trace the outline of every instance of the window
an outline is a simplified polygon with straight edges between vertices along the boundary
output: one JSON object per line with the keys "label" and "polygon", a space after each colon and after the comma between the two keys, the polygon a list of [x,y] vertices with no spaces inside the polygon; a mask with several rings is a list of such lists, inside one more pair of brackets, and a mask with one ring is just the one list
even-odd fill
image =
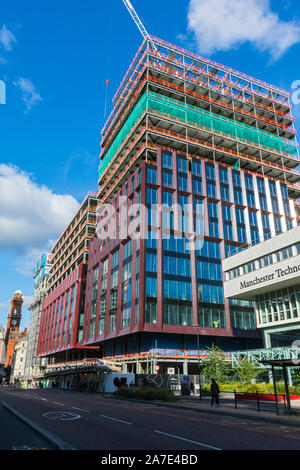
{"label": "window", "polygon": [[242,191],[237,189],[235,189],[234,192],[234,199],[236,204],[243,205],[243,200]]}
{"label": "window", "polygon": [[221,185],[221,199],[224,201],[228,202],[230,201],[229,188],[223,185]]}
{"label": "window", "polygon": [[273,196],[277,197],[276,184],[274,181],[269,180],[269,185],[271,196]]}
{"label": "window", "polygon": [[157,189],[147,188],[147,203],[151,205],[157,203]]}
{"label": "window", "polygon": [[153,184],[157,184],[157,172],[156,168],[147,167],[147,182]]}
{"label": "window", "polygon": [[157,279],[155,278],[150,277],[146,277],[146,295],[150,297],[156,297],[157,295]]}
{"label": "window", "polygon": [[257,219],[256,212],[250,211],[249,212],[249,218],[250,226],[255,226],[259,225],[257,223]]}
{"label": "window", "polygon": [[243,227],[239,227],[237,228],[238,234],[238,241],[241,243],[245,243],[247,242],[246,229]]}
{"label": "window", "polygon": [[179,157],[178,156],[177,162],[178,172],[188,173],[187,172],[187,160],[183,158]]}
{"label": "window", "polygon": [[276,234],[278,234],[282,232],[282,227],[280,217],[274,216],[274,221]]}
{"label": "window", "polygon": [[201,164],[202,163],[198,162],[193,161],[192,164],[192,171],[194,176],[202,177],[201,176]]}
{"label": "window", "polygon": [[199,195],[203,194],[202,193],[202,182],[199,180],[197,180],[193,179],[193,193]]}
{"label": "window", "polygon": [[235,171],[233,171],[232,174],[233,181],[233,185],[237,187],[241,187],[241,180],[240,173]]}
{"label": "window", "polygon": [[165,152],[164,151],[162,155],[163,167],[168,169],[172,169],[172,154]]}
{"label": "window", "polygon": [[146,271],[155,273],[156,271],[157,273],[157,255],[152,253],[147,253],[146,256]]}
{"label": "window", "polygon": [[278,200],[276,198],[272,197],[271,199],[273,212],[278,214],[280,211],[279,212],[279,207]]}
{"label": "window", "polygon": [[261,193],[265,194],[265,184],[263,178],[258,177],[257,180],[258,191]]}
{"label": "window", "polygon": [[163,204],[169,206],[167,207],[172,207],[173,203],[173,194],[169,192],[165,191],[164,190],[162,194],[163,196]]}
{"label": "window", "polygon": [[172,187],[173,185],[173,178],[172,173],[169,173],[165,171],[163,171],[163,186],[168,187]]}
{"label": "window", "polygon": [[237,208],[236,209],[236,215],[237,223],[240,224],[245,224],[244,211],[243,209]]}
{"label": "window", "polygon": [[179,305],[165,304],[164,307],[163,321],[165,324],[178,325],[183,325],[181,326],[189,325],[193,325],[192,307],[190,306]]}
{"label": "window", "polygon": [[210,232],[210,236],[214,238],[218,238],[219,236],[218,226],[218,222],[212,221],[209,222]]}
{"label": "window", "polygon": [[179,191],[182,191],[187,192],[188,190],[188,182],[186,177],[182,176],[178,176],[178,187]]}
{"label": "window", "polygon": [[208,164],[206,164],[206,179],[211,180],[215,180],[215,170],[214,166],[212,166]]}
{"label": "window", "polygon": [[268,210],[267,205],[267,200],[265,195],[260,194],[259,197],[260,204],[261,210],[267,211]]}
{"label": "window", "polygon": [[264,229],[270,229],[270,227],[269,216],[266,214],[262,214],[262,224]]}
{"label": "window", "polygon": [[259,241],[259,234],[258,230],[254,229],[251,229],[251,241],[253,245],[258,243]]}
{"label": "window", "polygon": [[145,322],[154,324],[157,323],[157,304],[153,302],[146,302],[145,307]]}
{"label": "window", "polygon": [[225,222],[224,227],[224,236],[225,240],[233,240],[233,238],[232,225],[230,224],[226,224]]}
{"label": "window", "polygon": [[211,198],[216,199],[216,189],[215,184],[212,184],[208,183],[207,186],[207,196]]}
{"label": "window", "polygon": [[231,207],[229,206],[223,205],[222,208],[223,216],[223,220],[226,221],[231,222]]}
{"label": "window", "polygon": [[253,191],[253,179],[251,175],[247,174],[245,174],[245,181],[246,189],[249,190]]}
{"label": "window", "polygon": [[218,219],[217,203],[212,202],[208,202],[208,205],[209,217]]}
{"label": "window", "polygon": [[227,169],[225,168],[219,167],[219,172],[220,182],[223,183],[228,184],[228,176]]}
{"label": "window", "polygon": [[247,192],[247,198],[248,206],[254,208],[256,207],[255,202],[255,198],[253,193],[251,193]]}

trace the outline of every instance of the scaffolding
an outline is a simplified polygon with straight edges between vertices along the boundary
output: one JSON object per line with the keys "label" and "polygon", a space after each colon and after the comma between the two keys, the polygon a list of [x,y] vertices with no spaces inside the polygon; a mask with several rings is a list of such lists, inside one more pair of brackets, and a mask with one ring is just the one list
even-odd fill
{"label": "scaffolding", "polygon": [[184,124],[190,124],[204,130],[223,136],[227,136],[246,144],[253,144],[263,149],[286,156],[297,156],[298,146],[286,139],[242,123],[233,120],[185,103],[150,91],[146,91],[135,106],[118,134],[108,149],[106,146],[101,155],[102,159],[99,168],[99,178],[103,174],[106,168],[117,155],[121,146],[135,127],[141,116],[145,112],[154,111],[162,116],[172,118]]}

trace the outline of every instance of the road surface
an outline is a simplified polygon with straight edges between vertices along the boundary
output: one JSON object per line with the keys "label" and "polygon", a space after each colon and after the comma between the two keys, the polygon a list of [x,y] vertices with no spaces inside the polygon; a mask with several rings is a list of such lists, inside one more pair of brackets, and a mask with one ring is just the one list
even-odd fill
{"label": "road surface", "polygon": [[[170,450],[187,451],[196,450],[300,450],[300,428],[289,425],[234,417],[187,410],[162,407],[149,403],[129,402],[87,393],[67,392],[49,389],[12,391],[8,389],[0,390],[0,403],[4,402],[68,444],[75,450]],[[1,424],[0,434],[5,434],[5,430]]]}

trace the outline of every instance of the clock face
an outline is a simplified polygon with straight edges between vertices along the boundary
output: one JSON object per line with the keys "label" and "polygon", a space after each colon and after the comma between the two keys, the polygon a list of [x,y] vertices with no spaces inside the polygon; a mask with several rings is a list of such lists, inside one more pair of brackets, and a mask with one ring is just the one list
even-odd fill
{"label": "clock face", "polygon": [[12,324],[14,327],[17,323],[17,321],[16,320],[12,320]]}

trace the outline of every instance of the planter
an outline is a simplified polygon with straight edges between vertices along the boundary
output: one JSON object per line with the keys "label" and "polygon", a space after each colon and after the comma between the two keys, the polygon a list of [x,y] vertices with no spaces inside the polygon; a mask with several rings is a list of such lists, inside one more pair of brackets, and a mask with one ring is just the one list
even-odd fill
{"label": "planter", "polygon": [[[257,400],[257,396],[255,393],[251,394],[245,393],[236,393],[236,399],[241,401],[244,400]],[[275,401],[275,395],[273,394],[262,394],[258,393],[259,401]],[[278,395],[277,398],[278,402],[284,402],[286,396],[282,395]],[[300,395],[290,395],[290,400],[300,400]]]}

